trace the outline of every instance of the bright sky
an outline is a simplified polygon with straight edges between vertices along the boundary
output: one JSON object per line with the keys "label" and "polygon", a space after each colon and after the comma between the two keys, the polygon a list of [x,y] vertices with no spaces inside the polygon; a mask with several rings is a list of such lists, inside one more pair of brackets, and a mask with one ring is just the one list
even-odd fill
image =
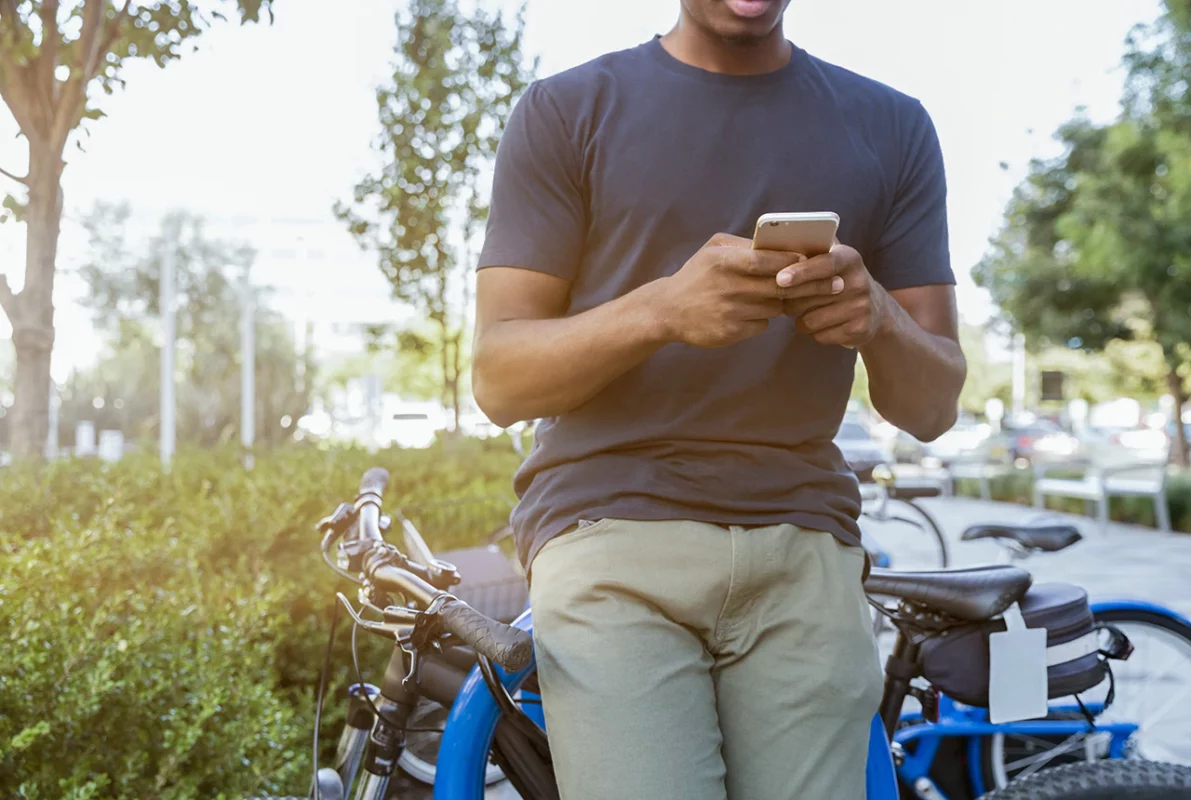
{"label": "bright sky", "polygon": [[[373,259],[357,250],[329,209],[374,162],[370,147],[377,133],[373,88],[386,77],[394,37],[392,0],[277,0],[274,26],[221,27],[202,37],[201,50],[162,70],[143,64],[127,71],[128,89],[102,102],[109,117],[92,125],[85,153],[71,152],[64,185],[68,216],[75,218],[98,200],[129,201],[150,227],[162,211],[181,207],[214,217],[222,230],[251,232],[262,252],[255,280],[278,288],[275,305],[317,318],[383,317],[397,313]],[[990,312],[987,300],[968,277],[1030,157],[1054,154],[1051,132],[1082,104],[1094,118],[1109,119],[1117,112],[1124,36],[1134,24],[1157,17],[1159,0],[1008,0],[980,4],[959,0],[793,0],[786,22],[786,35],[811,53],[891,85],[921,99],[936,121],[948,170],[953,261],[960,280],[961,311],[970,321],[981,322]],[[557,72],[608,51],[630,47],[672,26],[679,0],[527,0],[527,50],[541,56],[541,75]],[[67,271],[60,282],[55,374],[59,376],[94,354],[95,340],[70,298],[77,288]],[[0,225],[0,264],[19,286],[24,244],[21,229]],[[0,165],[14,172],[24,170],[24,143],[13,139],[15,124],[0,107]],[[59,263],[67,269],[81,258],[82,242],[68,220]],[[517,0],[491,0],[512,10]]]}

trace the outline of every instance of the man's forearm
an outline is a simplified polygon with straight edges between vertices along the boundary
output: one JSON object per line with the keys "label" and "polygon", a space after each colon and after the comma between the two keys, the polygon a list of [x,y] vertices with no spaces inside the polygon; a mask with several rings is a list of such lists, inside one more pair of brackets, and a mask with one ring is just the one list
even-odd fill
{"label": "man's forearm", "polygon": [[870,396],[876,410],[887,420],[922,440],[932,440],[948,430],[955,423],[959,395],[966,377],[966,361],[958,342],[951,338],[925,331],[894,298],[886,294],[887,310],[884,323],[871,341],[860,350],[868,374]]}
{"label": "man's forearm", "polygon": [[477,339],[473,368],[473,388],[478,404],[494,423],[506,427],[518,421],[560,415],[580,406],[619,376],[642,362],[670,340],[666,327],[658,312],[656,297],[662,282],[655,281],[605,304],[571,317],[540,319],[516,319],[490,324]]}

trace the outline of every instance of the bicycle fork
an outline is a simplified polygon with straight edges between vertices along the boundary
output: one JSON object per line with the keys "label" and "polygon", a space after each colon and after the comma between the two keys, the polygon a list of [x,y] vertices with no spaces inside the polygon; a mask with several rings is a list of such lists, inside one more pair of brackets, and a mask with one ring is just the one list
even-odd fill
{"label": "bicycle fork", "polygon": [[[383,800],[389,783],[405,745],[405,726],[415,698],[399,685],[391,686],[386,680],[386,692],[370,684],[354,684],[349,689],[350,698],[346,724],[339,741],[334,769],[320,768],[317,780],[320,800],[346,800],[347,791],[355,784],[354,800]],[[379,719],[373,712],[374,705],[380,713]]]}

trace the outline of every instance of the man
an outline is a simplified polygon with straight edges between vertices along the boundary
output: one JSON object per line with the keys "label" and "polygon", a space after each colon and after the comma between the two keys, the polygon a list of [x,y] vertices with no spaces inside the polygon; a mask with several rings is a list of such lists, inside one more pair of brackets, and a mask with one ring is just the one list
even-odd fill
{"label": "man", "polygon": [[[520,557],[530,569],[538,663],[556,773],[564,799],[861,798],[869,723],[880,698],[880,673],[861,583],[865,559],[859,545],[857,482],[831,441],[845,411],[858,352],[868,369],[872,402],[885,418],[925,440],[951,427],[966,368],[957,340],[953,274],[949,265],[942,158],[930,118],[916,100],[808,55],[784,39],[780,22],[789,0],[682,0],[680,21],[667,35],[538,82],[520,100],[500,144],[486,241],[480,259],[474,389],[479,404],[497,425],[542,417],[533,451],[514,481],[521,501],[513,517]],[[830,210],[840,215],[839,244],[825,256],[753,251],[748,238],[761,213]]]}

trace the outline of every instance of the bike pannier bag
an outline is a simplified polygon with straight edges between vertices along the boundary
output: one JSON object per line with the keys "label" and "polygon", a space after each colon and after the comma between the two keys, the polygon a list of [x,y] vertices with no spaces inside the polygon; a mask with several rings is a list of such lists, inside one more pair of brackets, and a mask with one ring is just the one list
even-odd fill
{"label": "bike pannier bag", "polygon": [[[1100,651],[1099,636],[1086,593],[1081,587],[1068,584],[1040,584],[1030,588],[1019,604],[1026,627],[1046,629],[1049,697],[1054,698],[1076,694],[1094,688],[1108,676],[1108,667]],[[998,618],[987,622],[964,625],[941,632],[923,643],[921,651],[922,675],[939,691],[962,703],[986,708],[989,701],[989,634],[1007,629],[1003,619]]]}

